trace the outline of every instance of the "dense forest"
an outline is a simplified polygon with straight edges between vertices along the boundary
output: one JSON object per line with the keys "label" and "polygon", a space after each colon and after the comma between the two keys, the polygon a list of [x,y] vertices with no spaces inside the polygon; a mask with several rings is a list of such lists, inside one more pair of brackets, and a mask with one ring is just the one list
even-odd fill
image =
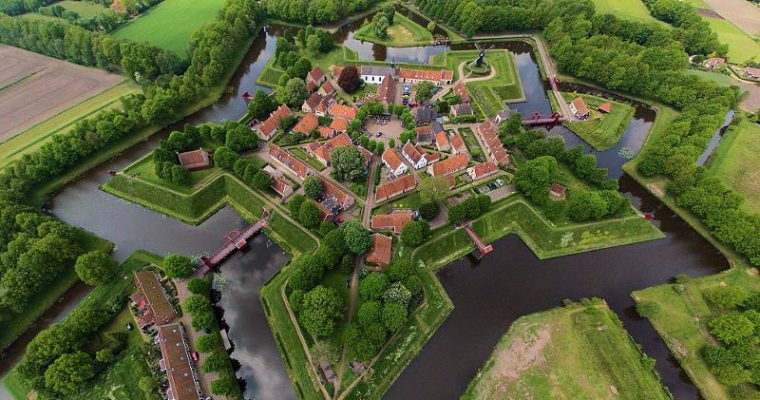
{"label": "dense forest", "polygon": [[346,16],[366,9],[379,0],[264,0],[263,3],[269,16],[270,16],[293,22],[313,24],[321,24],[335,22]]}
{"label": "dense forest", "polygon": [[541,29],[556,17],[558,8],[552,6],[552,1],[544,0],[417,0],[416,3],[427,15],[444,22],[470,36],[478,32],[490,32],[536,30]]}

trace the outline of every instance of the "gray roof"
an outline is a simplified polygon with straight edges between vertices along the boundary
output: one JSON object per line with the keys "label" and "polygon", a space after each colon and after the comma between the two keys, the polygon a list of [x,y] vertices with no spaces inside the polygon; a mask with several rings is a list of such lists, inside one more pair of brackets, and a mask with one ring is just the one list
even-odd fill
{"label": "gray roof", "polygon": [[384,77],[389,74],[393,76],[395,73],[394,69],[390,67],[379,66],[367,65],[362,65],[360,71],[360,75],[375,75]]}
{"label": "gray roof", "polygon": [[473,113],[471,105],[466,103],[461,103],[463,104],[458,104],[451,107],[456,111],[457,115],[472,115]]}
{"label": "gray roof", "polygon": [[429,105],[424,105],[426,106],[417,107],[415,115],[415,121],[417,125],[423,125],[429,123],[433,121],[437,118],[437,113],[433,109],[433,107]]}
{"label": "gray roof", "polygon": [[512,109],[511,111],[508,107],[507,109],[499,111],[498,114],[498,116],[502,119],[508,119],[512,114]]}

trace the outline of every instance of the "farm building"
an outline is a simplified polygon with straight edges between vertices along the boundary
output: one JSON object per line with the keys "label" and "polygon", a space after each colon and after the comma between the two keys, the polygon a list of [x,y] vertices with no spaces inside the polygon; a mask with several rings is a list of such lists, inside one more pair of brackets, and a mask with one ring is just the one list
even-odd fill
{"label": "farm building", "polygon": [[460,97],[460,104],[470,104],[471,100],[470,94],[465,85],[463,81],[459,81],[454,85],[453,90],[454,94]]}
{"label": "farm building", "polygon": [[356,116],[357,111],[356,108],[335,103],[330,106],[328,110],[328,115],[333,118],[341,118],[347,120],[353,120]]}
{"label": "farm building", "polygon": [[352,142],[350,138],[345,132],[330,139],[323,143],[314,142],[307,146],[307,151],[311,152],[318,160],[327,166],[330,164],[330,157],[333,150],[339,147],[352,145]]}
{"label": "farm building", "polygon": [[416,141],[418,144],[429,145],[433,144],[434,136],[432,127],[428,125],[429,126],[425,126],[417,127],[414,130],[416,134]]}
{"label": "farm building", "polygon": [[298,132],[305,136],[310,136],[313,131],[319,126],[319,121],[317,116],[313,113],[307,113],[295,126],[293,129],[294,132]]}
{"label": "farm building", "polygon": [[391,231],[396,234],[399,234],[405,225],[409,222],[413,220],[413,213],[410,211],[404,211],[402,212],[396,212],[389,214],[374,215],[371,219],[371,229],[378,231]]}
{"label": "farm building", "polygon": [[360,67],[360,79],[367,84],[374,85],[380,85],[384,80],[386,76],[395,76],[396,74],[394,68],[381,66],[364,65]]}
{"label": "farm building", "polygon": [[457,132],[450,138],[451,148],[451,152],[454,154],[467,154],[468,150],[461,136]]}
{"label": "farm building", "polygon": [[434,109],[432,105],[425,105],[416,108],[414,112],[415,122],[415,126],[421,126],[430,124],[435,121],[438,116]]}
{"label": "farm building", "polygon": [[600,104],[598,107],[599,112],[606,114],[609,114],[612,110],[612,104],[608,102],[607,102]]}
{"label": "farm building", "polygon": [[353,197],[342,190],[335,184],[331,181],[323,177],[319,176],[318,177],[324,187],[324,195],[318,205],[325,215],[325,218],[330,218],[338,215],[341,211],[346,210],[353,206],[355,201]]}
{"label": "farm building", "polygon": [[428,159],[423,156],[424,150],[420,151],[421,149],[416,147],[409,142],[407,142],[402,148],[402,153],[404,158],[411,164],[414,169],[422,169],[428,165]]}
{"label": "farm building", "polygon": [[450,70],[429,70],[417,69],[401,68],[398,74],[400,83],[410,83],[415,84],[427,81],[428,82],[432,82],[438,85],[444,85],[451,84],[453,79],[454,73]]}
{"label": "farm building", "polygon": [[291,195],[294,191],[293,187],[287,180],[283,175],[283,173],[269,165],[268,165],[263,168],[263,171],[269,175],[272,179],[272,184],[271,188],[283,199],[285,199]]}
{"label": "farm building", "polygon": [[498,166],[492,162],[487,162],[485,163],[479,163],[474,166],[468,168],[467,173],[473,181],[476,181],[497,173],[499,170]]}
{"label": "farm building", "polygon": [[273,112],[270,115],[259,127],[257,130],[258,135],[265,140],[270,140],[275,134],[278,128],[280,119],[284,118],[291,115],[291,111],[287,105],[282,104]]}
{"label": "farm building", "polygon": [[494,120],[489,119],[476,126],[476,133],[480,136],[481,140],[486,146],[484,150],[487,156],[496,163],[503,166],[508,165],[510,161],[509,156],[499,138],[498,133],[498,126]]}
{"label": "farm building", "polygon": [[318,92],[320,94],[325,97],[329,96],[335,93],[336,91],[335,87],[333,85],[330,81],[326,81],[320,88]]}
{"label": "farm building", "polygon": [[271,144],[269,147],[269,155],[278,162],[299,179],[302,180],[309,176],[311,172],[307,165],[291,154],[287,150],[283,149],[278,146]]}
{"label": "farm building", "polygon": [[467,103],[461,103],[463,104],[458,104],[451,106],[450,110],[451,114],[455,117],[470,115],[473,115],[473,111],[471,105]]}
{"label": "farm building", "polygon": [[327,80],[327,77],[321,69],[317,66],[312,69],[307,75],[305,80],[307,85],[312,84],[315,88],[319,86]]}
{"label": "farm building", "polygon": [[210,168],[212,167],[211,157],[205,149],[199,147],[199,149],[182,153],[178,153],[178,159],[183,167],[190,171],[197,171]]}
{"label": "farm building", "polygon": [[378,100],[386,106],[394,102],[395,94],[395,81],[391,75],[386,75],[383,81],[378,90]]}
{"label": "farm building", "polygon": [[449,139],[445,131],[438,131],[436,134],[435,138],[435,142],[436,148],[438,151],[449,151],[451,147],[450,144]]}

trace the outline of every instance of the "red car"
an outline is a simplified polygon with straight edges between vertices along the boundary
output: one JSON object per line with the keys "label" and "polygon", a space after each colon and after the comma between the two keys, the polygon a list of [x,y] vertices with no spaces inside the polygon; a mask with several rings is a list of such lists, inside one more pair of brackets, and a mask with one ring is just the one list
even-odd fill
{"label": "red car", "polygon": [[199,356],[197,352],[192,352],[191,354],[191,358],[193,361],[194,362],[198,362],[199,358]]}

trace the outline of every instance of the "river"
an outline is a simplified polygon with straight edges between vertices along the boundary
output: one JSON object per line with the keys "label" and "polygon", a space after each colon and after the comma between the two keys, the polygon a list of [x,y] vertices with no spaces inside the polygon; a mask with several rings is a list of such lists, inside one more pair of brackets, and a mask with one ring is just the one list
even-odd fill
{"label": "river", "polygon": [[[635,316],[630,291],[665,282],[681,272],[694,276],[714,273],[728,266],[726,260],[684,222],[621,171],[620,167],[626,160],[618,150],[627,147],[638,153],[652,123],[654,113],[643,105],[630,102],[637,107],[636,115],[618,146],[605,152],[593,152],[614,178],[621,178],[621,189],[642,211],[655,214],[654,222],[666,233],[666,239],[543,261],[539,261],[519,239],[512,235],[496,241],[494,253],[478,263],[466,258],[444,268],[437,274],[455,305],[454,311],[388,393],[388,399],[457,399],[489,354],[497,340],[519,316],[561,305],[561,300],[595,296],[605,298],[622,319],[627,329],[648,354],[657,359],[657,370],[677,399],[698,399],[696,388],[686,379],[649,323]],[[115,258],[122,260],[137,248],[161,254],[176,252],[193,255],[207,254],[223,244],[223,234],[245,223],[234,210],[226,207],[198,226],[190,226],[102,192],[99,188],[109,177],[106,170],[123,168],[142,156],[171,130],[167,129],[63,188],[52,201],[54,215],[64,221],[84,228],[116,244]],[[295,396],[258,299],[258,290],[288,259],[276,245],[269,245],[265,237],[259,236],[248,251],[236,254],[223,265],[217,280],[220,312],[235,348],[232,357],[239,364],[238,377],[244,382],[246,399],[291,399]],[[196,123],[240,118],[246,108],[241,93],[262,89],[254,81],[274,52],[276,36],[282,28],[262,29],[230,84],[232,89],[216,104],[189,117],[183,122]],[[526,43],[513,41],[496,45],[513,53],[528,101],[510,106],[524,113],[550,111],[545,84],[540,77],[534,54]],[[401,62],[427,62],[431,56],[447,50],[449,46],[393,48],[360,42],[352,37],[361,21],[340,28],[335,34],[336,41],[359,53],[360,58]],[[29,340],[50,323],[61,319],[88,291],[84,286],[75,286],[64,298],[61,304],[48,311],[40,321],[12,346],[0,369],[1,374],[17,361]],[[570,145],[585,144],[564,127],[554,127],[549,132],[553,135],[562,135]],[[0,398],[7,399],[8,395],[0,392]],[[457,49],[472,47],[460,44]]]}

